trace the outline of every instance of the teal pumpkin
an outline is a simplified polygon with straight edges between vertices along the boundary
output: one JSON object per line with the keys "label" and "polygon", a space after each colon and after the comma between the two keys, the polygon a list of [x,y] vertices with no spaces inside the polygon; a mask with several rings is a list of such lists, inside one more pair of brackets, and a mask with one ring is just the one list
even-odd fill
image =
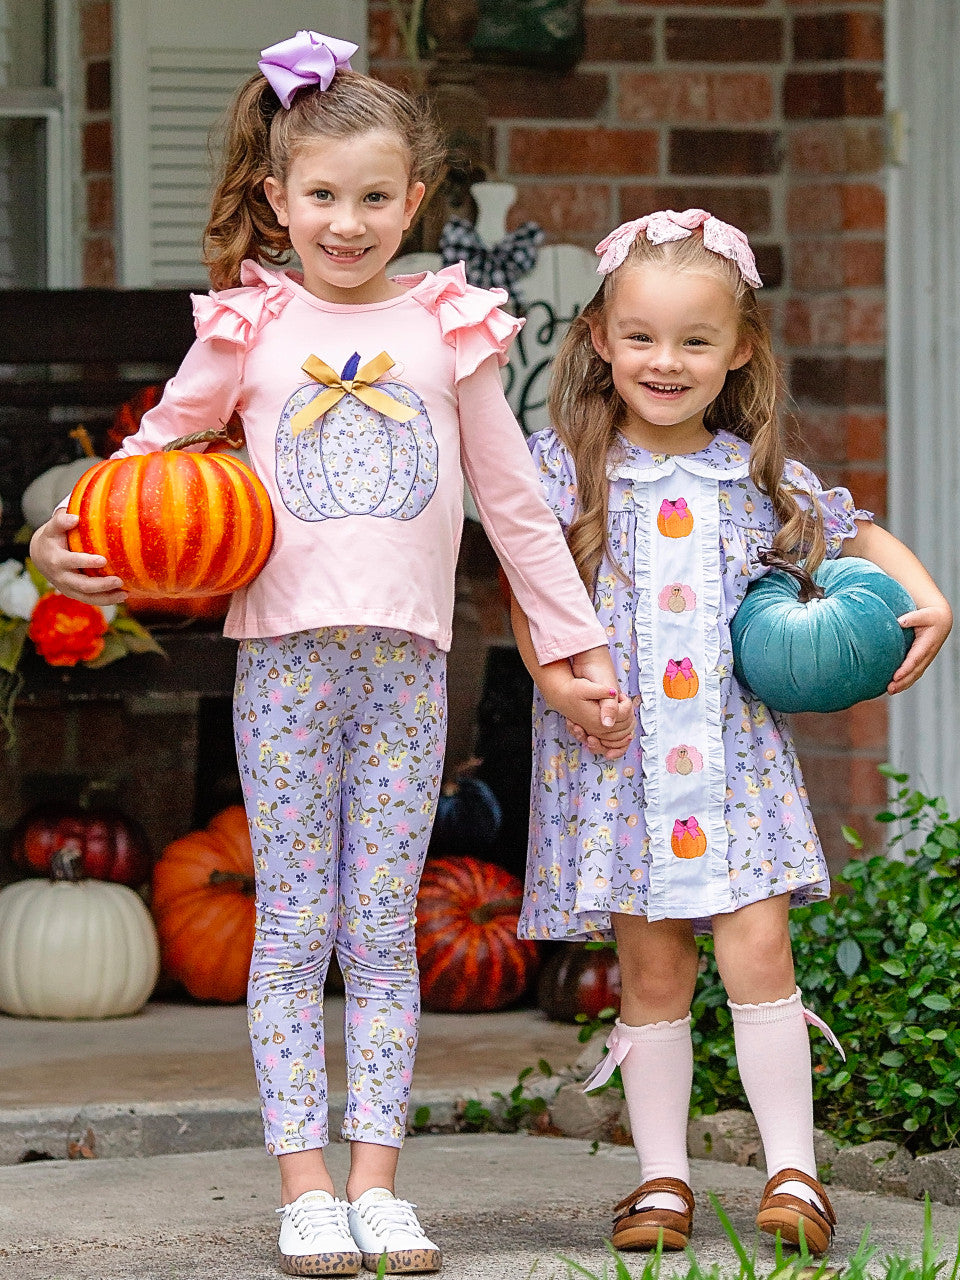
{"label": "teal pumpkin", "polygon": [[871,562],[851,556],[823,562],[812,577],[767,556],[767,562],[781,565],[751,585],[731,624],[735,675],[757,698],[772,709],[787,712],[841,710],[884,693],[895,670],[900,666],[913,639],[913,631],[901,628],[896,619],[916,607],[904,587]]}

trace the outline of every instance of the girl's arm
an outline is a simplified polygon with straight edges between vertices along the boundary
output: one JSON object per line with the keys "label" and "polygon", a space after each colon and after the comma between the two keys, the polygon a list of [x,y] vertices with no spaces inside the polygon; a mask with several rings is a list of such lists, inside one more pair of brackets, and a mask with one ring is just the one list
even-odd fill
{"label": "girl's arm", "polygon": [[887,690],[891,694],[901,692],[915,683],[929,666],[951,631],[952,625],[951,607],[924,566],[909,548],[886,530],[873,523],[857,521],[857,535],[843,541],[841,555],[860,556],[873,562],[897,581],[908,591],[916,607],[898,619],[902,627],[915,629],[915,639],[902,664],[894,674]]}
{"label": "girl's arm", "polygon": [[604,683],[574,675],[570,662],[565,659],[541,665],[535,653],[526,616],[515,599],[511,597],[511,621],[521,658],[548,705],[566,717],[571,734],[595,752],[611,760],[623,755],[634,733],[634,716],[632,702],[627,696],[616,691],[613,664],[606,646],[587,655],[595,660],[598,673],[604,669],[604,657],[609,668],[609,679]]}
{"label": "girl's arm", "polygon": [[606,636],[574,564],[560,526],[543,495],[536,469],[521,431],[504,395],[496,357],[492,356],[457,384],[463,469],[485,529],[507,575],[512,590],[529,622],[529,631],[538,662],[548,664],[571,657],[578,675],[597,680],[599,673],[596,655],[609,664]]}
{"label": "girl's arm", "polygon": [[[236,405],[239,394],[237,346],[222,340],[209,340],[193,344],[175,376],[166,385],[161,401],[143,417],[139,431],[126,438],[113,457],[158,451],[181,436],[212,427],[228,420]],[[99,606],[122,603],[127,597],[119,577],[93,577],[84,570],[102,568],[107,564],[104,557],[69,550],[67,534],[78,523],[79,517],[67,513],[63,502],[48,522],[34,532],[30,546],[31,557],[40,571],[55,589],[73,598]]]}

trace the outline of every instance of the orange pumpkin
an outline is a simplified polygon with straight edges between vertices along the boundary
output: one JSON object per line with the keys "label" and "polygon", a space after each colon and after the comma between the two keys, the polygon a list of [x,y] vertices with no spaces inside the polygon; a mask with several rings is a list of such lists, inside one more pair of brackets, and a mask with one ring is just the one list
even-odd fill
{"label": "orange pumpkin", "polygon": [[428,859],[422,876],[417,903],[416,941],[423,1008],[441,1012],[476,1012],[497,1010],[514,1002],[524,993],[536,973],[540,956],[536,942],[518,939],[516,933],[522,890],[521,882],[497,865],[468,856]]}
{"label": "orange pumpkin", "polygon": [[684,859],[694,859],[703,855],[707,847],[706,835],[700,827],[695,817],[691,817],[685,822],[676,819],[671,837],[671,847],[674,854],[678,857]]}
{"label": "orange pumpkin", "polygon": [[677,700],[685,700],[695,697],[699,690],[699,678],[688,657],[677,660],[670,660],[665,670],[662,683],[665,694],[670,698]]}
{"label": "orange pumpkin", "polygon": [[68,536],[71,549],[105,556],[107,567],[93,572],[98,576],[119,575],[127,589],[151,596],[193,596],[229,593],[252,579],[265,564],[273,540],[273,514],[266,490],[248,466],[228,453],[192,453],[176,446],[217,435],[205,432],[201,437],[186,437],[160,452],[106,460],[84,473],[72,492],[67,510],[81,519]]}
{"label": "orange pumpkin", "polygon": [[235,805],[216,815],[205,830],[192,832],[168,845],[154,868],[151,906],[160,940],[163,967],[171,977],[181,982],[196,999],[233,1003],[245,998],[254,935],[255,915],[253,854],[244,807]]}
{"label": "orange pumpkin", "polygon": [[230,594],[165,597],[129,592],[124,603],[128,612],[138,619],[155,620],[186,617],[204,620],[219,620],[226,616],[230,602]]}

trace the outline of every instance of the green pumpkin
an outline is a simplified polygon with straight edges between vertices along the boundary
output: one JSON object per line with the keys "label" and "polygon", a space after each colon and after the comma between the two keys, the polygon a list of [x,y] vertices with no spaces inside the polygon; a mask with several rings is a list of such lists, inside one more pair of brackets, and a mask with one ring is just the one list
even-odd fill
{"label": "green pumpkin", "polygon": [[776,569],[751,585],[731,624],[735,673],[740,682],[771,709],[785,712],[836,711],[882,695],[913,641],[913,631],[901,628],[896,618],[916,608],[905,588],[871,562],[851,556],[825,562],[813,573],[813,587],[803,585],[794,574]]}

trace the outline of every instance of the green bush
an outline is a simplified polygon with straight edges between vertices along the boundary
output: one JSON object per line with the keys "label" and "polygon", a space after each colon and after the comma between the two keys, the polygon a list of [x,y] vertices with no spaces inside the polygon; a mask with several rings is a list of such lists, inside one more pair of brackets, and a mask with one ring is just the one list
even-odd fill
{"label": "green bush", "polygon": [[[885,767],[880,771],[899,786],[895,799],[878,820],[898,825],[889,855],[851,861],[840,875],[834,898],[794,913],[791,925],[797,978],[807,1004],[830,1024],[845,1047],[845,1065],[821,1035],[813,1034],[816,1122],[844,1144],[885,1138],[903,1143],[916,1154],[957,1144],[960,1122],[960,819],[950,817],[945,804],[909,787],[907,776]],[[745,1104],[735,1062],[732,1028],[725,995],[708,944],[707,969],[699,985],[693,1009],[695,1054],[694,1111],[704,1113]]]}

